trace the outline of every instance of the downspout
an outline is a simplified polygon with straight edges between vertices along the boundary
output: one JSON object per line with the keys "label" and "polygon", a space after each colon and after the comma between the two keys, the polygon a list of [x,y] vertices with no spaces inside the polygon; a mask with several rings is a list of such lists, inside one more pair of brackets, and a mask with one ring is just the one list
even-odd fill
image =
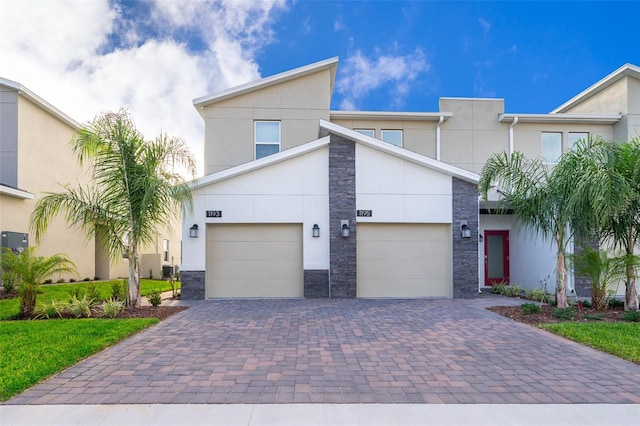
{"label": "downspout", "polygon": [[441,126],[444,121],[444,115],[440,115],[436,130],[436,160],[439,161],[441,160]]}
{"label": "downspout", "polygon": [[517,116],[515,116],[513,121],[509,128],[509,158],[510,158],[514,151],[514,135],[513,131],[514,127],[518,124],[518,120],[519,121]]}

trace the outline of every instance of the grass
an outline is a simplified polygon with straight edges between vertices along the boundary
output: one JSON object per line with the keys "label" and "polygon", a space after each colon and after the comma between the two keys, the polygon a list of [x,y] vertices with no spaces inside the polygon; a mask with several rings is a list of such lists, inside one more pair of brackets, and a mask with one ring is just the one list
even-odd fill
{"label": "grass", "polygon": [[612,322],[608,323],[596,322],[579,323],[575,322],[563,322],[565,323],[545,324],[541,324],[540,327],[546,330],[580,343],[610,354],[617,356],[633,363],[640,364],[640,323],[634,323]]}
{"label": "grass", "polygon": [[[110,280],[108,281],[84,282],[44,285],[39,286],[39,292],[37,296],[37,301],[62,300],[69,300],[69,293],[72,288],[79,288],[83,295],[89,286],[94,285],[103,300],[111,297],[112,288],[111,287],[113,282],[121,282],[121,280]],[[18,298],[8,299],[0,300],[0,320],[5,320],[15,318],[19,313],[20,302]],[[171,288],[167,280],[157,280],[141,279],[141,296],[147,296],[152,290],[156,288],[162,291],[170,291]],[[178,289],[181,283],[177,283]]]}
{"label": "grass", "polygon": [[99,319],[31,321],[5,321],[0,324],[0,356],[3,360],[0,364],[0,401],[4,401],[56,373],[105,348],[159,321],[154,318],[109,320]]}

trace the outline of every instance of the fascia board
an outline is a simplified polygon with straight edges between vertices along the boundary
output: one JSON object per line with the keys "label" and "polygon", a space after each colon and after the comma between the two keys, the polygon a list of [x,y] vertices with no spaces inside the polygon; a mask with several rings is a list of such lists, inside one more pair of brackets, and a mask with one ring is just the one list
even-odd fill
{"label": "fascia board", "polygon": [[196,190],[214,183],[222,181],[263,168],[321,149],[329,144],[329,137],[327,136],[305,144],[297,146],[263,158],[246,163],[215,173],[196,179],[189,184],[192,190]]}
{"label": "fascia board", "polygon": [[268,77],[252,81],[248,83],[230,88],[219,92],[194,99],[193,104],[197,109],[201,109],[211,104],[274,85],[310,74],[318,72],[324,69],[331,69],[332,76],[331,87],[332,92],[338,61],[338,57],[334,57],[323,61],[301,67]]}
{"label": "fascia board", "polygon": [[377,139],[373,138],[324,120],[320,120],[320,128],[332,133],[339,135],[368,147],[375,149],[433,170],[455,177],[474,184],[479,182],[479,175],[457,167],[433,159],[381,141]]}
{"label": "fascia board", "polygon": [[0,194],[10,196],[16,198],[28,200],[32,200],[35,198],[34,194],[30,193],[26,191],[11,187],[0,184]]}
{"label": "fascia board", "polygon": [[438,122],[442,116],[444,122],[446,121],[454,115],[450,112],[437,112],[433,113],[423,112],[396,112],[374,111],[330,111],[330,118],[333,120],[337,120],[341,119],[346,120],[391,120],[414,121],[431,121]]}
{"label": "fascia board", "polygon": [[498,121],[502,123],[512,123],[516,117],[519,123],[527,122],[528,123],[551,123],[578,124],[582,123],[599,124],[614,124],[621,120],[622,116],[621,114],[571,114],[563,113],[541,114],[512,114],[499,114]]}
{"label": "fascia board", "polygon": [[551,114],[560,113],[569,109],[584,100],[605,89],[625,76],[630,76],[640,80],[640,67],[627,63],[613,72],[589,87],[555,109],[551,111]]}
{"label": "fascia board", "polygon": [[46,101],[24,86],[16,82],[6,79],[0,77],[0,84],[13,89],[17,91],[19,95],[24,97],[58,118],[64,122],[75,130],[79,129],[81,125],[76,121]]}

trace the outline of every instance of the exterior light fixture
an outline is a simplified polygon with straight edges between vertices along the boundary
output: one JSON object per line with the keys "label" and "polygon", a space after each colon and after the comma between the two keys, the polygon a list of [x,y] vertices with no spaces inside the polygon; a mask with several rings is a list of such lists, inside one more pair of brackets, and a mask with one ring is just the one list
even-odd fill
{"label": "exterior light fixture", "polygon": [[190,229],[190,237],[193,238],[198,238],[198,235],[199,229],[197,224],[194,224]]}
{"label": "exterior light fixture", "polygon": [[319,224],[314,224],[312,230],[312,235],[315,239],[316,238],[320,236],[320,229],[318,225]]}
{"label": "exterior light fixture", "polygon": [[468,225],[468,222],[466,221],[461,221],[461,237],[467,239],[467,238],[471,238],[471,230]]}
{"label": "exterior light fixture", "polygon": [[348,238],[350,235],[350,230],[349,221],[347,220],[342,220],[341,223],[341,236],[344,238]]}

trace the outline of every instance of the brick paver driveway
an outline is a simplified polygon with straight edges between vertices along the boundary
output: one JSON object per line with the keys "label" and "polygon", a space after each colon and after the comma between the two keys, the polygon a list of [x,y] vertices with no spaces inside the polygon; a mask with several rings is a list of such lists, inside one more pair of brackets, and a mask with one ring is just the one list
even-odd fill
{"label": "brick paver driveway", "polygon": [[640,403],[640,367],[486,311],[484,305],[521,302],[490,297],[473,300],[255,300],[205,301],[194,303],[190,309],[87,360],[10,400],[10,404],[208,403],[290,403],[294,402],[353,403]]}

